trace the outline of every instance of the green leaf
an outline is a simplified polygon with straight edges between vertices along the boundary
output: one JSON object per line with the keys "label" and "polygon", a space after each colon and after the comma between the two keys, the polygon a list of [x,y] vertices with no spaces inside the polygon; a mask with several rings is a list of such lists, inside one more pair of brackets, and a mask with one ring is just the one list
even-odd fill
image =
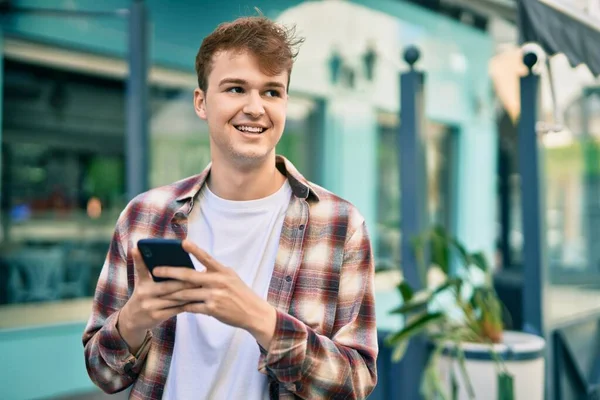
{"label": "green leaf", "polygon": [[433,292],[433,295],[438,294],[447,289],[453,286],[456,286],[458,290],[459,289],[461,284],[462,284],[462,280],[459,278],[450,278],[443,284],[436,288]]}
{"label": "green leaf", "polygon": [[505,372],[500,372],[498,375],[498,389],[497,400],[515,400],[514,392],[513,377],[509,374]]}
{"label": "green leaf", "polygon": [[479,310],[480,305],[479,301],[480,297],[479,291],[480,289],[479,287],[475,287],[470,297],[469,302],[470,306],[475,310]]}
{"label": "green leaf", "polygon": [[409,323],[402,329],[398,332],[386,338],[386,343],[389,345],[395,345],[404,340],[406,340],[415,335],[421,332],[426,329],[429,324],[435,323],[445,318],[444,314],[440,312],[429,314],[424,314],[418,317]]}
{"label": "green leaf", "polygon": [[426,379],[422,379],[421,389],[421,393],[424,399],[447,400],[449,399],[447,389],[443,384],[440,374],[440,366],[439,364],[441,355],[444,351],[447,340],[447,337],[439,341],[434,341],[434,348],[429,357],[424,375],[426,375]]}
{"label": "green leaf", "polygon": [[439,375],[439,367],[437,362],[438,358],[438,355],[432,355],[432,359],[428,363],[424,372],[424,376],[421,383],[420,392],[424,399],[448,400],[448,397],[445,388],[443,387],[441,379]]}
{"label": "green leaf", "polygon": [[393,362],[397,362],[401,360],[405,354],[408,346],[409,341],[402,341],[396,345],[392,354],[392,360]]}
{"label": "green leaf", "polygon": [[413,298],[414,292],[412,288],[405,279],[403,281],[399,283],[397,287],[400,292],[401,295],[404,303],[408,302]]}
{"label": "green leaf", "polygon": [[437,392],[437,378],[435,375],[435,370],[429,367],[427,367],[424,372],[420,387],[420,391],[424,399],[435,399]]}
{"label": "green leaf", "polygon": [[449,258],[449,246],[447,241],[444,235],[439,234],[435,233],[437,234],[432,235],[430,247],[431,251],[431,262],[439,267],[445,275],[448,275],[450,271]]}
{"label": "green leaf", "polygon": [[484,272],[486,272],[489,270],[488,266],[487,261],[484,254],[482,252],[478,252],[471,255],[471,257],[473,262],[478,268]]}
{"label": "green leaf", "polygon": [[436,224],[432,229],[432,234],[439,237],[444,239],[448,239],[449,235],[447,231],[444,226],[440,224]]}
{"label": "green leaf", "polygon": [[451,399],[454,400],[458,400],[458,393],[459,387],[458,383],[454,369],[454,364],[452,361],[450,366],[451,374]]}
{"label": "green leaf", "polygon": [[463,350],[460,346],[460,344],[456,343],[457,349],[457,357],[459,364],[461,372],[462,377],[466,387],[468,396],[471,400],[475,399],[475,395],[466,367],[465,355]]}
{"label": "green leaf", "polygon": [[388,313],[392,314],[405,314],[419,309],[425,306],[431,299],[431,295],[427,298],[419,300],[415,300],[404,304],[393,310]]}
{"label": "green leaf", "polygon": [[432,299],[433,293],[426,289],[424,289],[412,294],[410,301],[406,301],[401,305],[395,309],[389,312],[391,314],[403,314],[417,310],[427,305]]}
{"label": "green leaf", "polygon": [[454,239],[452,241],[453,246],[458,250],[459,254],[461,257],[464,265],[466,266],[471,264],[471,257],[466,249],[458,240]]}

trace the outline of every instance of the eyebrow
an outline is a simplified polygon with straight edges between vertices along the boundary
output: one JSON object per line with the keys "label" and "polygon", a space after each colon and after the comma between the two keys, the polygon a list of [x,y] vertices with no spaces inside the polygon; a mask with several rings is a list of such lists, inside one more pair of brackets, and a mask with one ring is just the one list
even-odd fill
{"label": "eyebrow", "polygon": [[[232,78],[225,78],[219,82],[219,86],[222,86],[228,84],[246,85],[249,83],[248,82],[242,79]],[[273,81],[269,81],[271,82],[267,82],[264,86],[266,87],[270,87],[281,88],[279,89],[285,90],[286,89],[285,85],[279,82]]]}

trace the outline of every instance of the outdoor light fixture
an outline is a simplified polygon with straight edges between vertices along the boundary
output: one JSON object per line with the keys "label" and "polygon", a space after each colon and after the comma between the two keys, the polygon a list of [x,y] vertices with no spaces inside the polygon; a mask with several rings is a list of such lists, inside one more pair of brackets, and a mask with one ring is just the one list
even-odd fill
{"label": "outdoor light fixture", "polygon": [[374,77],[375,64],[377,60],[377,54],[373,46],[369,45],[363,57],[363,61],[365,69],[365,73],[366,77],[369,81],[372,81]]}
{"label": "outdoor light fixture", "polygon": [[[333,85],[340,83],[345,86],[352,88],[356,85],[357,72],[349,64],[344,61],[336,46],[334,48],[328,61],[330,74],[330,80]],[[374,75],[377,58],[377,54],[373,45],[369,44],[366,50],[360,58],[364,69],[364,75],[367,81],[371,81],[374,79]]]}
{"label": "outdoor light fixture", "polygon": [[329,64],[331,83],[335,84],[338,82],[340,74],[343,61],[338,51],[334,49],[331,56],[329,60]]}

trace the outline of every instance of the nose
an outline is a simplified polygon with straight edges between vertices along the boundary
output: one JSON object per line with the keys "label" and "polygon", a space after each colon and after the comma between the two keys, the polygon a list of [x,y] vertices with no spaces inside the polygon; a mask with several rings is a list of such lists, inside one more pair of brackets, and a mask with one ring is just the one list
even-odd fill
{"label": "nose", "polygon": [[260,94],[252,92],[247,96],[247,101],[243,109],[244,113],[253,117],[253,118],[257,118],[265,114],[265,110],[263,104]]}

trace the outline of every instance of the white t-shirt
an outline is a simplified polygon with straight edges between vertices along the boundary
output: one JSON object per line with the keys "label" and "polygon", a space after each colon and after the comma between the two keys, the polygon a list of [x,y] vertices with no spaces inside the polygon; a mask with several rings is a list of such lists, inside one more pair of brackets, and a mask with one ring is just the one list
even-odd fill
{"label": "white t-shirt", "polygon": [[[177,316],[176,335],[174,349],[163,398],[171,400],[204,399],[235,399],[258,400],[268,399],[267,376],[258,372],[259,347],[256,341],[247,331],[224,324],[212,317],[190,313],[182,313]],[[244,282],[266,300],[272,274],[282,226],[292,192],[287,180],[279,191],[265,198],[249,201],[230,201],[218,197],[210,191],[207,185],[202,189],[196,204],[189,216],[188,227],[188,238],[224,265],[233,268]],[[197,270],[204,270],[203,266],[193,259]]]}

